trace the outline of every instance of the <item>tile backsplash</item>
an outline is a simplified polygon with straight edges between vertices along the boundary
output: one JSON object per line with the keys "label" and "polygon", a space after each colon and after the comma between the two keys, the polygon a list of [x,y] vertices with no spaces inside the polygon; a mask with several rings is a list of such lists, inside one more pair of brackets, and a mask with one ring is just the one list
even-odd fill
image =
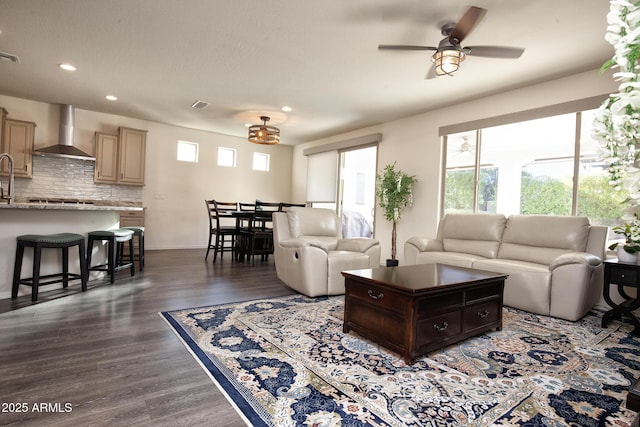
{"label": "tile backsplash", "polygon": [[[61,198],[91,200],[118,201],[142,203],[142,187],[125,185],[101,184],[94,183],[94,162],[76,159],[33,156],[33,179],[15,178],[15,193],[16,201],[25,201],[30,198]],[[6,190],[7,184],[7,177],[0,177],[0,182]]]}

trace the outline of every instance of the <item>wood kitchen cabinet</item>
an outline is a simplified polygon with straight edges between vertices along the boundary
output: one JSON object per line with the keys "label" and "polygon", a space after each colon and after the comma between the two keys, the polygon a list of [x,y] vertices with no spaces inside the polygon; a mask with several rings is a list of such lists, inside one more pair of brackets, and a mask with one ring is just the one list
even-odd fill
{"label": "wood kitchen cabinet", "polygon": [[[137,226],[144,227],[145,223],[145,211],[144,210],[140,211],[124,211],[120,212],[120,227]],[[138,239],[134,238],[134,253],[138,254],[139,243]],[[125,256],[128,256],[129,251],[126,244],[124,250]]]}
{"label": "wood kitchen cabinet", "polygon": [[[34,136],[36,124],[32,122],[10,119],[4,119],[4,126],[1,152],[9,153],[12,157],[14,162],[14,177],[32,178],[32,154],[34,143]],[[7,161],[3,161],[1,171],[2,175],[8,175],[9,171],[9,165]]]}
{"label": "wood kitchen cabinet", "polygon": [[145,221],[145,214],[144,210],[142,211],[124,211],[120,212],[120,227],[135,226],[144,227]]}
{"label": "wood kitchen cabinet", "polygon": [[144,185],[146,138],[147,131],[143,130],[121,127],[117,136],[96,131],[96,161],[94,175],[94,182],[133,185]]}
{"label": "wood kitchen cabinet", "polygon": [[144,185],[145,163],[146,137],[147,131],[122,127],[121,126],[119,136],[119,182],[123,184],[138,185]]}
{"label": "wood kitchen cabinet", "polygon": [[104,183],[117,183],[118,173],[118,135],[114,135],[98,132],[96,132],[95,141],[96,159],[94,173],[94,181]]}

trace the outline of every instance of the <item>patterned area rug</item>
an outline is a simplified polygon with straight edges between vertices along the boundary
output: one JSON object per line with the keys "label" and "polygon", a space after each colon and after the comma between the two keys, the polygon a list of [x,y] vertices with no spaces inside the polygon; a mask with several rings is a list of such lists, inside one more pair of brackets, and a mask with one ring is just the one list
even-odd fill
{"label": "patterned area rug", "polygon": [[409,366],[396,354],[360,337],[356,333],[343,334],[342,329],[343,297],[311,298],[299,296],[284,297],[161,313],[248,423],[260,426],[387,426],[618,426],[631,426],[636,414],[624,408],[627,391],[640,373],[640,339],[630,334],[631,326],[614,322],[606,329],[600,328],[600,317],[592,314],[574,323],[504,307],[503,330],[487,333],[420,358]]}

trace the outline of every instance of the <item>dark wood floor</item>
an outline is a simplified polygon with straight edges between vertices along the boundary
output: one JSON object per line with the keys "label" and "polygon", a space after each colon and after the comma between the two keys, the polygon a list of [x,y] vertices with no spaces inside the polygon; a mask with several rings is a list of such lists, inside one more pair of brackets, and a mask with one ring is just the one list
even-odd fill
{"label": "dark wood floor", "polygon": [[132,278],[123,270],[113,286],[106,281],[90,281],[87,293],[79,292],[79,285],[70,286],[68,292],[56,288],[61,285],[50,285],[41,289],[38,303],[32,305],[29,296],[21,296],[16,302],[0,299],[0,425],[73,426],[77,425],[242,426],[244,422],[158,314],[163,311],[292,294],[276,277],[273,261],[240,264],[231,261],[227,253],[223,262],[204,262],[204,250],[147,251],[145,271]]}

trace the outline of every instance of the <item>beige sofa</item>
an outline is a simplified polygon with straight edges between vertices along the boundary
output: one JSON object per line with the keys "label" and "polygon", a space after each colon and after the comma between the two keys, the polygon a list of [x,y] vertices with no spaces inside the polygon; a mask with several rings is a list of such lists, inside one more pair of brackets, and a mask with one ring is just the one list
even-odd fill
{"label": "beige sofa", "polygon": [[341,271],[379,267],[381,249],[378,241],[370,238],[342,238],[342,223],[334,211],[329,209],[292,207],[285,212],[274,213],[273,218],[274,246],[274,256],[277,275],[286,285],[307,296],[337,295],[345,293],[344,280]]}
{"label": "beige sofa", "polygon": [[596,305],[602,292],[603,264],[608,228],[603,226],[591,226],[587,217],[520,215],[506,217],[499,214],[449,214],[440,221],[436,238],[412,237],[404,245],[405,263],[410,264],[433,263],[443,263],[508,274],[509,278],[505,281],[504,304],[509,306],[539,314],[548,315],[573,321],[580,319]]}

